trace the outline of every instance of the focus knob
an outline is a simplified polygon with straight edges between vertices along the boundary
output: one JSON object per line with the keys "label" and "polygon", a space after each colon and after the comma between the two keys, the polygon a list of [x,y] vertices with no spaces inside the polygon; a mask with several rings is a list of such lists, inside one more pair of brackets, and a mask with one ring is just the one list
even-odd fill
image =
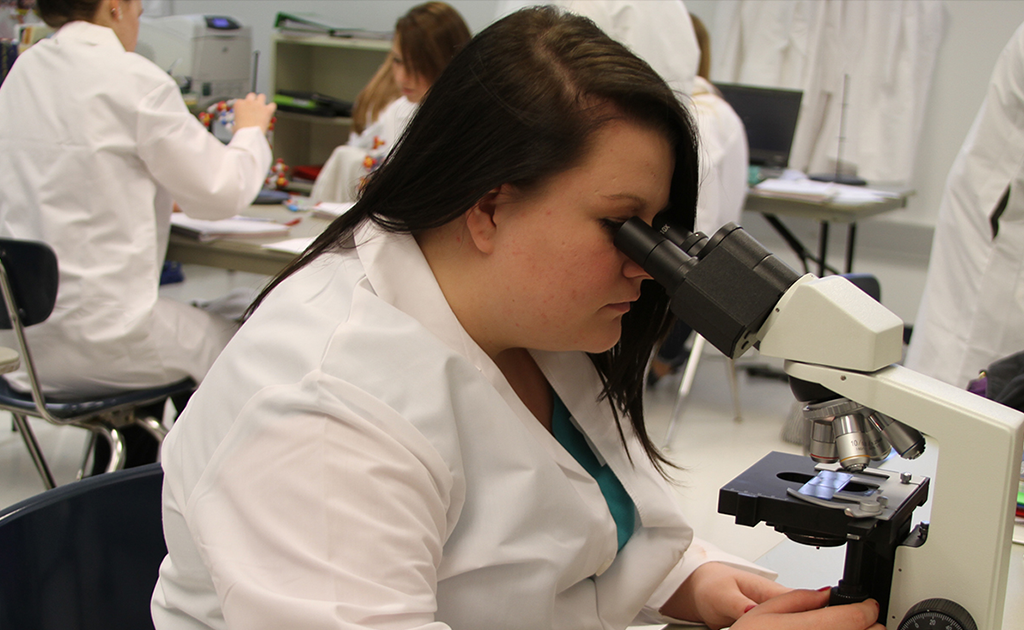
{"label": "focus knob", "polygon": [[899,626],[899,630],[977,630],[977,624],[965,608],[950,600],[935,598],[921,601],[910,608]]}

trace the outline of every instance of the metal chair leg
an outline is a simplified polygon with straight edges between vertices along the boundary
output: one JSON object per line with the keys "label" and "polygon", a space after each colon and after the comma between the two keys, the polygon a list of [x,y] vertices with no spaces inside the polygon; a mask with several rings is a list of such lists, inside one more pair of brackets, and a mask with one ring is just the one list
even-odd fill
{"label": "metal chair leg", "polygon": [[125,461],[125,446],[124,439],[120,432],[115,428],[110,426],[97,424],[89,424],[86,428],[93,432],[93,436],[90,440],[90,445],[86,457],[79,475],[85,474],[89,460],[89,455],[92,451],[96,436],[101,436],[109,443],[111,453],[107,466],[104,472],[111,472],[123,469]]}
{"label": "metal chair leg", "polygon": [[742,421],[741,408],[737,370],[735,360],[727,357],[726,365],[727,375],[733,400],[734,412],[734,421],[738,422]]}
{"label": "metal chair leg", "polygon": [[81,480],[85,478],[86,472],[92,469],[92,465],[91,464],[97,437],[97,433],[89,429],[89,436],[85,443],[82,458],[82,463],[76,475],[76,480]]}
{"label": "metal chair leg", "polygon": [[705,343],[705,338],[695,333],[692,346],[686,362],[671,417],[664,444],[665,448],[669,447],[674,436],[684,403],[690,391]]}
{"label": "metal chair leg", "polygon": [[148,416],[150,417],[138,418],[134,421],[137,424],[153,436],[158,442],[162,442],[168,431],[161,422],[154,417]]}
{"label": "metal chair leg", "polygon": [[12,413],[13,418],[27,448],[47,490],[55,488],[56,484],[43,456],[38,444],[25,416]]}

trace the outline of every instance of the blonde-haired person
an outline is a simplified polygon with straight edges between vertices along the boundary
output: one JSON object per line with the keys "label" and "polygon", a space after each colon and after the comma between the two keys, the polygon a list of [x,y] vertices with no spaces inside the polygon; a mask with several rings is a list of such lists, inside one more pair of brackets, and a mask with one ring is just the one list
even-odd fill
{"label": "blonde-haired person", "polygon": [[376,168],[393,147],[431,85],[454,56],[471,37],[469,28],[457,10],[443,2],[428,2],[414,7],[397,20],[391,51],[378,71],[356,99],[353,114],[353,131],[347,144],[336,148],[317,177],[311,196],[314,201],[344,202],[355,200],[361,180]]}
{"label": "blonde-haired person", "polygon": [[376,120],[385,107],[401,96],[401,92],[394,78],[392,53],[389,51],[384,60],[371,79],[357,96],[353,105],[351,131],[353,136],[357,136]]}

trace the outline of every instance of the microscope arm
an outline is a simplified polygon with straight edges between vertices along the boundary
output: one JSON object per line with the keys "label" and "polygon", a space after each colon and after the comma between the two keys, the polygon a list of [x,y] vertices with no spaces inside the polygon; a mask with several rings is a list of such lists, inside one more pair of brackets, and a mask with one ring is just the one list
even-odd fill
{"label": "microscope arm", "polygon": [[794,377],[823,385],[836,393],[904,422],[928,436],[930,447],[940,449],[932,491],[931,524],[926,545],[897,548],[887,627],[894,629],[910,606],[925,599],[943,597],[966,607],[982,630],[1003,629],[1002,621],[1024,430],[1024,417],[1017,411],[897,365],[868,373],[789,361],[785,363],[785,372]]}
{"label": "microscope arm", "polygon": [[930,447],[940,449],[932,491],[931,524],[926,545],[897,548],[887,625],[894,629],[912,604],[937,596],[957,602],[971,612],[980,629],[1001,629],[1024,431],[1024,416],[1015,410],[895,364],[902,352],[902,321],[843,278],[805,276],[790,286],[759,332],[761,354],[785,359],[784,369],[790,377],[817,384],[866,408],[885,414],[927,435]]}

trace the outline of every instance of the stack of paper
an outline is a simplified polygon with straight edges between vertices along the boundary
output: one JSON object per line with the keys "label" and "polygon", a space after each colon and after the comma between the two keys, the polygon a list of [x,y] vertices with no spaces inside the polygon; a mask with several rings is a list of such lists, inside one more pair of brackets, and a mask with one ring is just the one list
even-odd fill
{"label": "stack of paper", "polygon": [[203,242],[223,238],[258,237],[280,236],[289,233],[289,226],[272,220],[238,216],[222,220],[203,220],[191,218],[179,211],[171,215],[172,232],[195,238]]}
{"label": "stack of paper", "polygon": [[897,193],[872,189],[860,186],[853,186],[828,182],[823,182],[807,179],[768,179],[761,182],[754,187],[761,196],[792,200],[855,206],[870,204],[899,196]]}
{"label": "stack of paper", "polygon": [[312,243],[316,237],[299,237],[271,243],[263,244],[262,248],[269,250],[299,255],[304,252]]}
{"label": "stack of paper", "polygon": [[837,193],[836,184],[805,179],[767,179],[756,185],[755,189],[763,196],[818,202],[830,201]]}
{"label": "stack of paper", "polygon": [[355,202],[324,202],[322,201],[315,204],[312,209],[315,216],[328,219],[334,219],[348,212],[355,204]]}

